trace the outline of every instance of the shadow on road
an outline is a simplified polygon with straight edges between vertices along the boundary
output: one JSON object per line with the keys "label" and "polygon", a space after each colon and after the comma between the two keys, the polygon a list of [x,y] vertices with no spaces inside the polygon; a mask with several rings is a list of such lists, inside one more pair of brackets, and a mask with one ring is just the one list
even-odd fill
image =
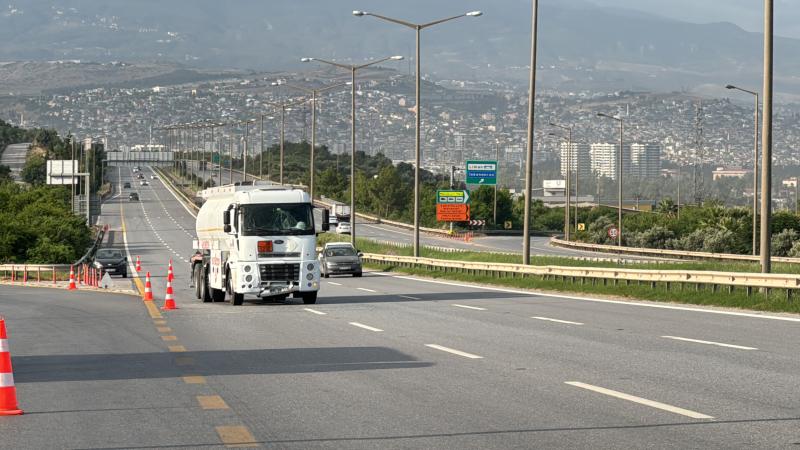
{"label": "shadow on road", "polygon": [[208,376],[232,375],[311,373],[431,367],[432,363],[419,361],[408,355],[386,347],[332,347],[328,348],[302,348],[213,351],[195,351],[176,353],[150,353],[26,356],[15,357],[13,361],[17,383],[143,379],[179,377],[186,374],[187,369],[176,366],[176,358],[191,358],[191,370],[193,374]]}

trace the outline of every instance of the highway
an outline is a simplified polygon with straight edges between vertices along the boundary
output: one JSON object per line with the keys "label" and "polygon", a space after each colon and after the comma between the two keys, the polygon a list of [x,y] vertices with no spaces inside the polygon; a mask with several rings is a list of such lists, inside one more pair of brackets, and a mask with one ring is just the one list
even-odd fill
{"label": "highway", "polygon": [[[128,203],[126,191],[105,203],[101,220],[113,230],[113,244],[141,256],[143,269],[153,271],[156,303],[163,302],[167,259],[175,260],[177,310],[160,313],[134,297],[14,288],[0,289],[0,304],[9,326],[10,344],[23,417],[0,418],[0,448],[222,448],[224,444],[251,444],[268,448],[307,449],[439,448],[448,449],[533,448],[789,448],[800,445],[800,361],[795,354],[800,335],[800,317],[542,294],[369,272],[362,278],[325,278],[317,305],[307,307],[298,301],[281,305],[248,299],[242,307],[195,301],[185,260],[191,253],[194,219],[156,179],[149,186],[133,185],[142,201]],[[116,183],[133,180],[129,168],[109,170]]]}
{"label": "highway", "polygon": [[21,143],[19,144],[12,144],[7,146],[0,157],[0,165],[5,165],[11,167],[11,175],[14,180],[21,181],[21,172],[24,166],[28,149],[31,144],[29,143]]}
{"label": "highway", "polygon": [[[422,245],[451,248],[474,251],[513,253],[522,253],[522,236],[479,236],[466,243],[463,239],[458,239],[427,233],[421,233],[420,240]],[[356,223],[356,232],[358,236],[380,241],[389,241],[409,245],[413,243],[413,230],[397,227],[383,223],[379,224],[360,219]],[[619,258],[619,255],[576,250],[552,246],[549,242],[549,237],[543,236],[531,236],[531,254],[535,256],[566,256],[596,258],[600,257]],[[243,172],[236,171],[231,174],[228,170],[224,170],[222,177],[223,183],[243,181]],[[212,171],[208,170],[204,172],[197,169],[197,165],[189,161],[189,166],[197,176],[202,176],[205,172],[205,179],[210,179]],[[625,260],[653,260],[658,258],[626,256]],[[213,180],[217,181],[219,177],[218,171],[215,171]]]}

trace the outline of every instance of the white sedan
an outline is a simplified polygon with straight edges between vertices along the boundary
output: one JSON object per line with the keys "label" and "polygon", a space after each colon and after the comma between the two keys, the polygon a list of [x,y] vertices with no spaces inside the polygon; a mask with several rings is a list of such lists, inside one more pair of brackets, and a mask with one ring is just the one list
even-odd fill
{"label": "white sedan", "polygon": [[339,234],[351,234],[351,226],[350,222],[341,222],[337,225],[336,229],[336,233]]}

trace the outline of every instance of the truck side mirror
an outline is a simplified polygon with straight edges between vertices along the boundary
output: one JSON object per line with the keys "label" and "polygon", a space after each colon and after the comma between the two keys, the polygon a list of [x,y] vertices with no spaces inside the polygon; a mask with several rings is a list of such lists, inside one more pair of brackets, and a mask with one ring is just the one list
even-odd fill
{"label": "truck side mirror", "polygon": [[328,209],[323,209],[322,212],[322,219],[321,230],[326,232],[330,230],[330,213]]}

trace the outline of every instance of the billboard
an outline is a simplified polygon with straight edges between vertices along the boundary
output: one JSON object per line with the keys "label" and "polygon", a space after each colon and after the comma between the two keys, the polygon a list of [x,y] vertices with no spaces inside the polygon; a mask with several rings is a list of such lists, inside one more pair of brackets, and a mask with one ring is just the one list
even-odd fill
{"label": "billboard", "polygon": [[79,170],[78,160],[47,160],[47,184],[53,185],[78,184],[80,178],[78,174]]}

